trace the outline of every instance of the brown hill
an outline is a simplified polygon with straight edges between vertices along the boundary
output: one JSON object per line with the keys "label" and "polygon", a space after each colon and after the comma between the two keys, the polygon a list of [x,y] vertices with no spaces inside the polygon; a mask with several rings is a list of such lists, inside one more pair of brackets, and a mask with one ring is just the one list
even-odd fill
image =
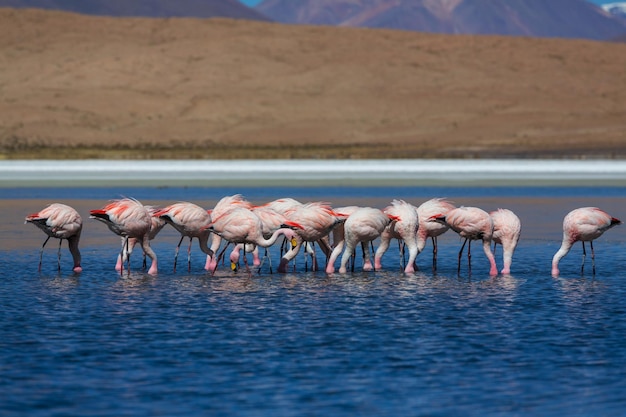
{"label": "brown hill", "polygon": [[1,10],[0,19],[0,149],[6,157],[226,157],[504,157],[593,156],[626,157],[626,45],[620,43],[483,36],[452,36],[385,30],[298,26],[225,19],[118,19],[29,10]]}

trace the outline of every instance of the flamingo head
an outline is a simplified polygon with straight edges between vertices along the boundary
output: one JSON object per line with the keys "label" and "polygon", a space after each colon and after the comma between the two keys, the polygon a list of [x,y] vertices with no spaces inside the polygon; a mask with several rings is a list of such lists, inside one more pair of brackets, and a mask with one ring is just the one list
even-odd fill
{"label": "flamingo head", "polygon": [[443,224],[447,223],[446,222],[446,216],[443,214],[440,213],[430,216],[428,219],[429,222],[435,222]]}

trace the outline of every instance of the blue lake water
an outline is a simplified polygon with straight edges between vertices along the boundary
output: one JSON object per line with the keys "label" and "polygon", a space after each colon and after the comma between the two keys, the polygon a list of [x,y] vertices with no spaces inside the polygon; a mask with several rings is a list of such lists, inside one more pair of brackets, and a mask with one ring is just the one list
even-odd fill
{"label": "blue lake water", "polygon": [[[578,243],[561,263],[561,278],[550,277],[550,260],[560,245],[562,217],[571,209],[594,204],[626,220],[625,187],[277,187],[195,188],[191,187],[95,188],[0,188],[3,211],[0,259],[3,275],[0,284],[0,415],[58,416],[223,415],[254,416],[351,415],[584,416],[621,416],[626,414],[626,227],[615,227],[595,242],[597,274],[592,275],[589,255],[583,275],[580,271],[582,249]],[[160,273],[155,278],[142,272],[140,252],[133,253],[131,274],[121,276],[113,270],[120,240],[100,224],[87,219],[87,209],[100,207],[109,199],[128,194],[147,203],[168,204],[181,199],[205,204],[207,208],[222,196],[237,192],[258,203],[285,196],[306,200],[326,200],[338,206],[352,202],[382,207],[394,198],[402,198],[416,205],[432,197],[448,196],[459,205],[475,205],[488,210],[509,207],[522,218],[522,237],[514,257],[511,276],[488,277],[488,265],[479,245],[474,244],[471,275],[465,262],[457,275],[458,237],[450,231],[440,239],[438,271],[432,272],[430,243],[418,258],[419,272],[413,275],[401,274],[398,247],[392,244],[383,261],[382,272],[357,272],[341,275],[306,271],[303,255],[298,256],[293,273],[271,275],[266,263],[259,273],[232,272],[224,265],[213,276],[203,271],[204,257],[194,244],[189,273],[182,254],[177,273],[173,273],[173,252],[179,236],[166,228],[152,244],[159,257]],[[45,235],[31,225],[23,225],[23,216],[55,201],[71,203],[84,215],[83,274],[72,274],[70,253],[63,246],[61,273],[56,272],[56,241],[46,247],[42,272],[37,272],[39,249]],[[280,255],[274,247],[270,254],[276,266]],[[496,258],[501,268],[501,251]]]}

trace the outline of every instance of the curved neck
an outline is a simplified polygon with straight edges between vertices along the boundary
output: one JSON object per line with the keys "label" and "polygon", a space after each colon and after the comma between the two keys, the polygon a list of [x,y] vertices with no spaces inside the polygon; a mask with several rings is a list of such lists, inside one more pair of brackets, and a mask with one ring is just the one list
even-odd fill
{"label": "curved neck", "polygon": [[254,243],[261,247],[265,248],[270,246],[274,244],[280,234],[284,235],[289,238],[290,238],[289,234],[294,233],[292,229],[286,228],[282,228],[276,230],[269,239],[265,239],[261,236],[258,238],[256,242],[252,242]]}
{"label": "curved neck", "polygon": [[74,268],[81,267],[81,256],[78,245],[79,247],[80,234],[67,238],[68,242],[69,250],[73,258]]}
{"label": "curved neck", "polygon": [[[208,245],[208,241],[210,234],[211,233],[207,231],[207,232],[202,234],[199,238],[199,246],[202,251],[206,254],[210,256],[214,256],[214,252]],[[218,247],[219,249],[219,244]]]}
{"label": "curved neck", "polygon": [[569,239],[565,238],[564,239],[560,248],[553,257],[552,264],[553,267],[557,267],[560,261],[570,250],[573,244]]}

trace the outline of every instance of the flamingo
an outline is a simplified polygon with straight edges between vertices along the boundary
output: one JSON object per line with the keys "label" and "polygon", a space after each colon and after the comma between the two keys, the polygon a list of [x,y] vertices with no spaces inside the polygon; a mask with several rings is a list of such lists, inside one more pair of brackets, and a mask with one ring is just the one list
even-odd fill
{"label": "flamingo", "polygon": [[188,271],[191,270],[191,246],[193,238],[198,239],[200,249],[206,254],[211,257],[214,255],[213,251],[209,248],[208,243],[210,232],[207,228],[211,223],[211,215],[203,208],[191,202],[179,202],[166,207],[154,213],[153,217],[159,218],[173,227],[182,235],[175,250],[174,265],[174,272],[176,271],[177,261],[180,246],[185,236],[189,237],[188,258]]}
{"label": "flamingo", "polygon": [[[335,272],[335,263],[337,259],[343,250],[344,245],[345,241],[345,234],[344,223],[339,223],[332,231],[332,250],[328,259],[326,267],[326,273],[331,274]],[[355,206],[347,206],[345,207],[337,208],[336,211],[348,216],[356,211],[361,207]]]}
{"label": "flamingo", "polygon": [[419,219],[419,226],[417,234],[417,238],[418,254],[422,252],[426,244],[427,239],[430,237],[433,244],[433,271],[437,269],[437,253],[438,249],[437,242],[437,237],[449,230],[449,226],[445,223],[430,221],[431,217],[435,215],[441,215],[445,216],[448,212],[456,208],[451,202],[443,198],[433,198],[423,203],[417,207],[417,211]]}
{"label": "flamingo", "polygon": [[[152,225],[151,215],[146,207],[137,200],[130,198],[123,198],[112,202],[100,209],[90,210],[90,217],[106,224],[109,229],[114,233],[125,238],[124,246],[128,252],[129,243],[129,239],[134,238],[139,242],[143,250],[144,254],[151,258],[152,262],[148,273],[152,275],[158,273],[157,257],[150,246],[149,235]],[[128,268],[130,271],[130,257],[128,257]],[[120,255],[124,258],[124,249]]]}
{"label": "flamingo", "polygon": [[552,276],[557,277],[560,272],[558,268],[559,261],[568,253],[575,242],[581,241],[583,246],[583,260],[581,268],[581,274],[583,273],[586,254],[585,246],[585,242],[589,240],[591,248],[593,273],[595,274],[595,255],[592,241],[601,236],[604,232],[613,227],[622,223],[619,219],[613,217],[604,211],[596,207],[584,207],[573,210],[566,215],[563,222],[563,238],[561,246],[554,256],[552,262]]}
{"label": "flamingo", "polygon": [[[269,205],[253,206],[251,209],[260,219],[262,223],[262,233],[265,238],[270,238],[274,231],[278,229],[288,221],[286,217],[274,209]],[[236,245],[230,255],[231,264],[231,268],[235,270],[240,258],[240,253],[243,248],[246,253],[253,253],[253,266],[261,266],[261,260],[258,253],[258,247],[252,244],[245,245],[240,243]],[[264,260],[269,257],[267,248],[265,248]],[[272,270],[270,258],[270,273]]]}
{"label": "flamingo", "polygon": [[[345,249],[341,261],[339,272],[346,273],[346,265],[349,258],[353,255],[357,243],[363,243],[370,242],[379,237],[392,220],[399,221],[397,217],[385,213],[379,209],[368,207],[358,208],[358,209],[348,216],[343,225],[345,236]],[[369,251],[364,244],[363,250],[364,262],[363,269],[368,271],[373,269],[370,259]]]}
{"label": "flamingo", "polygon": [[458,273],[460,273],[462,251],[469,240],[468,253],[468,264],[471,273],[471,240],[482,240],[483,244],[483,249],[490,263],[490,270],[489,274],[493,276],[497,275],[497,269],[494,256],[490,248],[493,232],[493,221],[488,213],[479,208],[473,207],[460,207],[449,211],[446,215],[440,214],[433,215],[430,219],[435,221],[444,222],[452,229],[465,239],[458,256]]}
{"label": "flamingo", "polygon": [[494,255],[496,244],[502,245],[503,251],[503,261],[504,265],[501,274],[510,274],[510,269],[512,262],[512,257],[520,237],[521,227],[520,219],[510,210],[506,209],[499,209],[490,213],[494,226],[492,238],[494,245]]}
{"label": "flamingo", "polygon": [[[149,234],[149,240],[153,240],[166,224],[165,221],[160,218],[152,216],[160,209],[153,206],[146,205],[146,208],[152,217],[151,218],[151,228]],[[118,257],[115,268],[117,271],[121,271],[124,262],[126,262],[127,258],[131,254],[134,247],[137,243],[137,238],[129,238],[127,252],[124,249],[124,238],[120,238],[122,239],[122,250],[123,256],[120,254]],[[143,266],[145,269],[146,265],[146,259],[144,254]]]}
{"label": "flamingo", "polygon": [[59,203],[55,203],[49,205],[39,212],[28,215],[25,219],[25,223],[32,223],[43,231],[48,235],[40,250],[39,271],[41,271],[43,251],[46,244],[51,237],[59,239],[58,262],[58,270],[60,271],[61,244],[64,238],[68,241],[68,246],[74,262],[73,271],[77,273],[82,272],[81,261],[81,255],[79,249],[79,244],[82,228],[82,219],[78,212],[73,208],[67,205]]}
{"label": "flamingo", "polygon": [[274,230],[272,234],[269,238],[265,238],[263,234],[263,225],[261,219],[250,209],[243,207],[236,207],[218,217],[214,218],[212,224],[208,229],[230,243],[240,244],[252,244],[266,248],[272,245],[280,235],[285,235],[289,240],[296,236],[293,229],[298,229],[303,228],[298,223],[290,221],[286,221],[281,228]]}
{"label": "flamingo", "polygon": [[382,268],[381,263],[382,257],[388,248],[391,239],[394,238],[403,241],[405,245],[409,248],[409,258],[404,270],[405,273],[411,273],[415,272],[415,260],[418,254],[418,244],[416,235],[419,230],[419,218],[417,210],[414,206],[402,200],[393,200],[391,205],[382,210],[387,214],[393,216],[395,220],[390,223],[381,234],[380,244],[375,254],[375,268],[378,270]]}
{"label": "flamingo", "polygon": [[[303,206],[303,203],[295,199],[287,197],[280,198],[265,204],[261,207],[263,208],[275,211],[284,216],[289,212],[298,207]],[[312,245],[308,242],[304,242],[305,251],[305,255],[310,255],[312,259],[315,259],[315,253]],[[281,247],[281,258],[283,253],[283,247]]]}
{"label": "flamingo", "polygon": [[[285,215],[288,219],[301,225],[303,227],[297,230],[296,245],[282,257],[278,270],[281,272],[286,272],[286,268],[289,263],[298,253],[303,242],[318,242],[327,257],[331,254],[329,245],[323,241],[333,229],[337,225],[345,220],[347,216],[333,211],[328,203],[318,202],[313,202],[294,207],[286,211]],[[317,270],[317,262],[315,256],[313,256],[313,270]]]}
{"label": "flamingo", "polygon": [[[209,213],[212,218],[217,218],[227,213],[234,208],[241,207],[249,209],[252,209],[253,205],[240,194],[234,194],[234,195],[222,197]],[[213,255],[207,255],[205,267],[206,270],[214,272],[217,268],[217,256]],[[214,234],[210,249],[214,254],[217,253],[220,247],[222,239],[220,235]],[[234,255],[231,260],[231,268],[233,265],[232,261],[235,260]],[[222,252],[227,248],[225,247]]]}

